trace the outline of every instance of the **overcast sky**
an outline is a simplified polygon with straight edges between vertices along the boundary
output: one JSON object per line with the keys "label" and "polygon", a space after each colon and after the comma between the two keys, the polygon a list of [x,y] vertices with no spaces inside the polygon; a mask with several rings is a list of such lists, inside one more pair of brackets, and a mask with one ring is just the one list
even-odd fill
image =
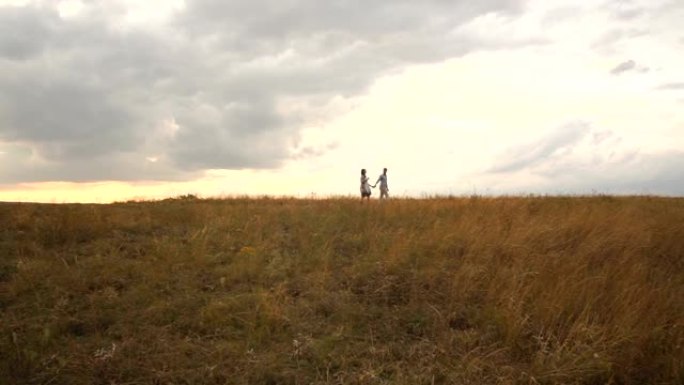
{"label": "overcast sky", "polygon": [[373,179],[387,166],[392,195],[455,194],[587,193],[684,195],[684,0],[425,0],[354,1],[350,0],[160,0],[42,1],[0,0],[0,200],[103,201],[194,193],[204,196],[242,194],[316,196],[358,194],[359,169],[366,168]]}

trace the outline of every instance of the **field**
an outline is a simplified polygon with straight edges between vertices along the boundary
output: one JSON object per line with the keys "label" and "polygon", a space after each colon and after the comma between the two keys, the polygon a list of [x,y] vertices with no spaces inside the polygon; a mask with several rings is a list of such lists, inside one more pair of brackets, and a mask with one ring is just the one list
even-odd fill
{"label": "field", "polygon": [[684,384],[684,198],[594,196],[590,197],[534,197],[401,199],[363,204],[354,199],[181,199],[96,205],[0,204],[0,384],[602,384]]}

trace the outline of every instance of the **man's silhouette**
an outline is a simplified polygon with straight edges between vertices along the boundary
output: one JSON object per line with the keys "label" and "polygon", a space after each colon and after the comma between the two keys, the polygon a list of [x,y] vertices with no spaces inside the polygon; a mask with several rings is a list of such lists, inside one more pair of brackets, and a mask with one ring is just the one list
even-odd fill
{"label": "man's silhouette", "polygon": [[387,178],[387,168],[384,168],[382,173],[379,177],[375,184],[372,186],[375,187],[379,182],[380,184],[380,199],[389,198],[389,196],[388,191],[389,193]]}

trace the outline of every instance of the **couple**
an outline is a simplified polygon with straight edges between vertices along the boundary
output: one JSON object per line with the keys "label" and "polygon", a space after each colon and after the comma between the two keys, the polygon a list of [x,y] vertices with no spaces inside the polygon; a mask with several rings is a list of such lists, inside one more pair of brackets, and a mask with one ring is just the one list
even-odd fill
{"label": "couple", "polygon": [[387,173],[387,168],[384,168],[382,173],[374,185],[370,187],[369,179],[366,175],[366,170],[364,169],[361,170],[361,179],[360,177],[361,184],[360,189],[362,202],[365,197],[369,201],[371,194],[371,187],[375,188],[378,182],[380,183],[380,190],[381,192],[380,199],[389,198],[388,192]]}

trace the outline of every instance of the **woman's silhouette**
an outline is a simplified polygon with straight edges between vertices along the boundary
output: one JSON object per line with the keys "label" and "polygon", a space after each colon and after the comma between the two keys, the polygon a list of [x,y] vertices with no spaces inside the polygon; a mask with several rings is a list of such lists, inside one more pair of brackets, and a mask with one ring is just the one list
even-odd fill
{"label": "woman's silhouette", "polygon": [[369,200],[371,195],[371,187],[369,183],[369,179],[366,175],[366,170],[362,168],[361,172],[360,183],[361,181],[360,188],[362,202],[365,197],[368,201]]}

